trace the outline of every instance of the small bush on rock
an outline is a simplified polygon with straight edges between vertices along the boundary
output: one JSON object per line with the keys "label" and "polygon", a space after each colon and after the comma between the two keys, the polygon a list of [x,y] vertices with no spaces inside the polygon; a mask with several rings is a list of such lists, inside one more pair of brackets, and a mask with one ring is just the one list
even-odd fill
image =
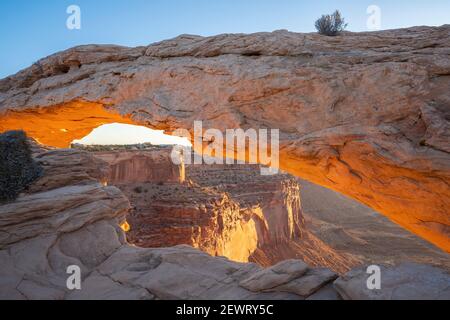
{"label": "small bush on rock", "polygon": [[330,36],[337,36],[340,32],[344,31],[347,26],[344,19],[341,14],[337,9],[333,14],[329,15],[324,15],[315,22],[315,26],[319,34]]}
{"label": "small bush on rock", "polygon": [[41,176],[43,170],[33,159],[31,153],[31,149],[25,132],[21,131],[11,131],[0,134],[0,203],[15,200],[19,194],[23,191],[36,179]]}

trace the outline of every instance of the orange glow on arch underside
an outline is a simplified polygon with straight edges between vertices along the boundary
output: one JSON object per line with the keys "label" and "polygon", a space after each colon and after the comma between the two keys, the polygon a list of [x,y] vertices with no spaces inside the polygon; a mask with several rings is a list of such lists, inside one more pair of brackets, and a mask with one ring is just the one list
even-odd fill
{"label": "orange glow on arch underside", "polygon": [[110,112],[104,108],[102,104],[85,102],[72,102],[61,106],[48,107],[44,108],[29,109],[17,112],[13,111],[9,111],[5,114],[0,116],[0,132],[23,129],[29,136],[34,138],[40,143],[46,145],[61,148],[69,147],[73,140],[80,139],[86,136],[94,129],[105,124],[116,123],[135,124],[128,116],[123,116],[117,113]]}

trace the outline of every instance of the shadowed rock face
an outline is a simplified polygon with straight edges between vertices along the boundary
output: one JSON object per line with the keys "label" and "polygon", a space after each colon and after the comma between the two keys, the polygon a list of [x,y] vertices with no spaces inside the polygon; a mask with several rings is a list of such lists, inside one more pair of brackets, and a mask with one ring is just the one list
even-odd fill
{"label": "shadowed rock face", "polygon": [[192,129],[193,120],[203,120],[204,128],[280,128],[281,167],[291,173],[348,195],[372,207],[406,228],[450,252],[450,187],[449,125],[450,49],[450,25],[437,28],[420,27],[371,33],[348,33],[332,38],[311,34],[298,34],[285,31],[247,35],[223,35],[207,38],[185,35],[145,47],[129,48],[114,46],[82,46],[59,53],[41,60],[29,68],[0,81],[0,131],[22,128],[46,145],[63,146],[101,124],[113,122],[136,123],[170,131],[179,128]]}
{"label": "shadowed rock face", "polygon": [[[254,221],[257,242],[250,255],[248,261],[256,262],[263,266],[270,266],[285,260],[294,258],[302,260],[310,265],[326,267],[338,273],[344,273],[359,263],[351,256],[332,249],[329,244],[322,241],[313,235],[305,225],[304,216],[304,207],[301,200],[301,187],[296,178],[288,174],[281,174],[269,176],[262,176],[259,165],[219,165],[186,165],[186,177],[200,186],[210,188],[218,192],[227,194],[233,201],[237,203],[240,209],[233,220],[250,221]],[[244,241],[236,241],[234,246],[235,250],[243,246]]]}

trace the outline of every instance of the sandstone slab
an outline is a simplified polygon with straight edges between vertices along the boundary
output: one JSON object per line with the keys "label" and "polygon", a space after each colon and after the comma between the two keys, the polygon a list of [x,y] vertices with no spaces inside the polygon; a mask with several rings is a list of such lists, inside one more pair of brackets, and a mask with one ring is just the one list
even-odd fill
{"label": "sandstone slab", "polygon": [[274,266],[260,271],[254,274],[248,278],[244,280],[239,283],[242,287],[254,292],[262,291],[266,291],[287,283],[303,275],[308,270],[308,266],[302,262],[298,260],[286,260]]}
{"label": "sandstone slab", "polygon": [[321,288],[334,280],[338,277],[335,273],[327,269],[323,268],[317,268],[308,271],[307,273],[296,279],[280,286],[276,287],[275,289],[280,291],[294,293],[300,296],[306,297],[310,296]]}
{"label": "sandstone slab", "polygon": [[381,267],[381,290],[369,290],[367,287],[367,280],[369,276],[364,268],[353,270],[348,273],[334,282],[334,287],[344,299],[361,300],[450,300],[450,274],[446,271],[431,266],[409,263],[405,263],[393,268]]}

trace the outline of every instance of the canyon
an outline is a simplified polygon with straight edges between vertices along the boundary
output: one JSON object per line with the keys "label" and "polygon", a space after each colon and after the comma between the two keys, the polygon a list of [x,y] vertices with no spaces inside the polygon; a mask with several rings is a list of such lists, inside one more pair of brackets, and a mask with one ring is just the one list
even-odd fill
{"label": "canyon", "polygon": [[[398,264],[404,262],[431,264],[445,268],[450,267],[450,259],[447,254],[394,224],[371,209],[334,192],[283,173],[262,177],[259,165],[236,164],[232,165],[184,165],[174,165],[171,159],[172,147],[154,147],[145,151],[132,151],[92,152],[94,156],[108,162],[113,168],[108,181],[121,189],[130,201],[132,208],[127,218],[131,228],[127,234],[128,241],[140,247],[164,247],[185,244],[198,248],[214,256],[224,256],[234,261],[251,262],[267,267],[288,259],[296,258],[316,267],[325,267],[342,274],[359,265],[370,263]],[[141,175],[138,180],[132,182],[135,172],[135,162],[131,154],[139,158],[148,157],[155,172],[175,173],[158,177]],[[110,159],[128,158],[121,166],[122,181],[115,180],[115,162]]]}
{"label": "canyon", "polygon": [[[449,283],[450,274],[441,268],[415,263],[404,263],[393,266],[382,266],[383,278],[383,288],[375,293],[366,287],[367,274],[364,267],[354,268],[343,276],[323,267],[312,267],[300,260],[285,260],[263,269],[259,264],[235,262],[223,257],[215,257],[186,245],[179,245],[168,248],[142,248],[128,244],[124,230],[120,226],[124,224],[131,209],[130,202],[117,186],[107,186],[111,173],[110,164],[87,152],[78,150],[45,148],[35,145],[33,149],[35,158],[44,169],[44,175],[36,181],[15,201],[0,205],[0,299],[231,299],[273,299],[310,300],[333,299],[450,299]],[[81,290],[69,290],[66,285],[68,275],[66,271],[71,264],[81,267],[82,277]]]}
{"label": "canyon", "polygon": [[102,45],[79,46],[41,59],[30,67],[0,81],[0,131],[20,128],[45,145],[64,147],[102,124],[117,122],[138,124],[171,132],[180,128],[191,129],[195,120],[203,120],[204,126],[221,130],[232,128],[271,128],[280,130],[280,167],[289,173],[350,196],[446,251],[450,252],[449,229],[449,137],[450,25],[439,27],[422,27],[366,33],[346,33],[337,37],[325,37],[315,34],[300,34],[282,30],[269,33],[243,34],[227,34],[210,37],[183,35],[173,39],[137,48]]}
{"label": "canyon", "polygon": [[[245,262],[253,261],[263,266],[270,266],[287,259],[298,258],[313,266],[325,266],[337,272],[344,273],[357,264],[350,257],[339,254],[318,239],[305,228],[301,204],[300,185],[294,177],[284,174],[269,176],[260,176],[260,165],[174,165],[171,158],[172,147],[156,147],[152,150],[134,151],[92,152],[95,157],[106,161],[112,169],[107,182],[117,187],[129,198],[132,209],[127,218],[130,228],[127,237],[128,241],[140,247],[164,247],[187,244],[215,256],[224,256],[234,261]],[[145,175],[145,169],[135,181],[136,160],[141,159],[141,163],[151,163],[142,159],[147,158],[153,160],[147,170],[164,173],[159,175]],[[121,179],[117,180],[116,159],[129,159],[121,161],[120,174]]]}

